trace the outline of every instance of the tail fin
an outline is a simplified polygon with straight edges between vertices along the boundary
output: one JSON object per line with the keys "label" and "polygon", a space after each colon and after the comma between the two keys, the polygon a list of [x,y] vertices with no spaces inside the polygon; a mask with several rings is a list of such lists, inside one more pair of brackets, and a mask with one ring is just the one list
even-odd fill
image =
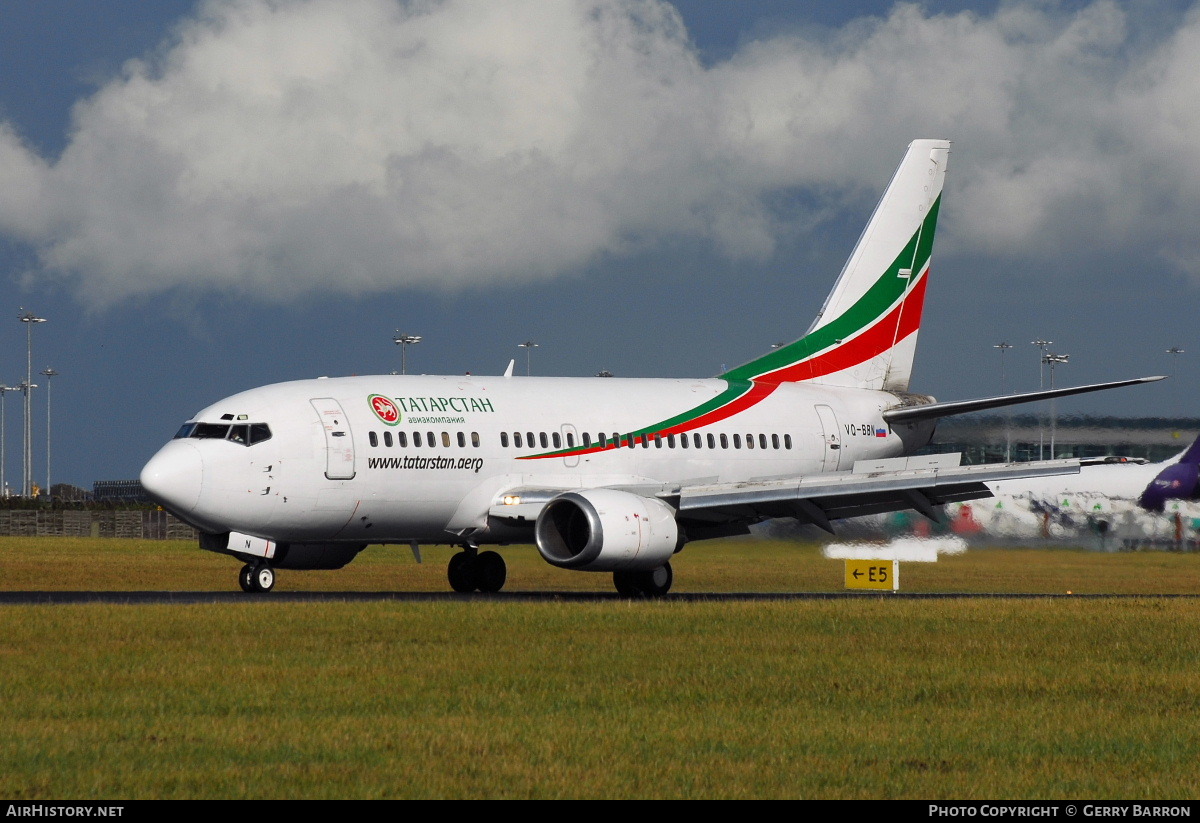
{"label": "tail fin", "polygon": [[950,144],[947,140],[924,139],[913,141],[819,313],[803,338],[723,374],[722,378],[772,383],[806,381],[829,385],[893,391],[908,391]]}

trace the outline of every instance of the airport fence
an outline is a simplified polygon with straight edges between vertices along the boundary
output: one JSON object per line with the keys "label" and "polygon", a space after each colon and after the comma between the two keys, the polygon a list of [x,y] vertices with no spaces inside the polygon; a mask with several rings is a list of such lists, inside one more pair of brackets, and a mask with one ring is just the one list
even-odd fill
{"label": "airport fence", "polygon": [[171,539],[194,540],[198,538],[196,530],[164,511],[156,510],[63,510],[9,509],[0,511],[0,536],[66,536],[166,540]]}

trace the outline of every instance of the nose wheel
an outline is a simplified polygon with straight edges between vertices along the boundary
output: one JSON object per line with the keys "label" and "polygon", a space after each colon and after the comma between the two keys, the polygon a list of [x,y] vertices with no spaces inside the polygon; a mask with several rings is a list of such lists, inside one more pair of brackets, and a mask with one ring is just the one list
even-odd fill
{"label": "nose wheel", "polygon": [[249,593],[265,593],[271,591],[275,582],[275,575],[273,569],[266,563],[259,564],[246,564],[239,573],[239,584],[243,591]]}

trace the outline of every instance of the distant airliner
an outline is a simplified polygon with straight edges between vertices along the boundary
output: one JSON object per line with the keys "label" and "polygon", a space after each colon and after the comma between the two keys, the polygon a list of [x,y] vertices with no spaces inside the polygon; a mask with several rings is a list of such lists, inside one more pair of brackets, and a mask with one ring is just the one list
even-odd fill
{"label": "distant airliner", "polygon": [[[1009,542],[1038,544],[1042,541],[1095,543],[1105,549],[1177,548],[1193,544],[1200,510],[1200,436],[1185,451],[1159,464],[1127,458],[1097,458],[1084,461],[1080,474],[1000,481],[987,483],[995,499],[979,503],[965,503],[948,506],[942,528],[988,546]],[[914,529],[918,534],[935,533],[942,529],[894,515],[857,519],[845,529],[869,538]]]}
{"label": "distant airliner", "polygon": [[838,518],[911,508],[932,517],[941,503],[987,497],[989,480],[1078,472],[1077,460],[959,467],[957,456],[903,457],[929,442],[938,417],[1161,379],[1148,378],[951,403],[908,392],[950,142],[914,140],[813,324],[802,338],[712,379],[535,378],[506,374],[502,377],[394,375],[305,380],[273,385],[236,394],[199,412],[146,464],[140,479],[151,497],[200,531],[201,548],[233,555],[244,563],[239,580],[246,591],[268,591],[277,569],[341,568],[369,544],[402,544],[443,543],[462,545],[448,565],[449,584],[455,591],[499,591],[508,574],[502,555],[479,546],[534,541],[544,560],[565,569],[612,573],[617,591],[630,596],[662,596],[672,585],[671,556],[691,540],[746,533],[752,523],[783,516],[826,528]]}

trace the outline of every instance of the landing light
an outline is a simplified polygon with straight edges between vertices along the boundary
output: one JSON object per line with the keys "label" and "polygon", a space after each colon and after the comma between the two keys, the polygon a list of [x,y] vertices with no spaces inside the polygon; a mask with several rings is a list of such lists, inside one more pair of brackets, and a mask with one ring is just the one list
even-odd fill
{"label": "landing light", "polygon": [[504,495],[501,501],[503,505],[510,506],[518,505],[521,503],[521,499],[519,495]]}

